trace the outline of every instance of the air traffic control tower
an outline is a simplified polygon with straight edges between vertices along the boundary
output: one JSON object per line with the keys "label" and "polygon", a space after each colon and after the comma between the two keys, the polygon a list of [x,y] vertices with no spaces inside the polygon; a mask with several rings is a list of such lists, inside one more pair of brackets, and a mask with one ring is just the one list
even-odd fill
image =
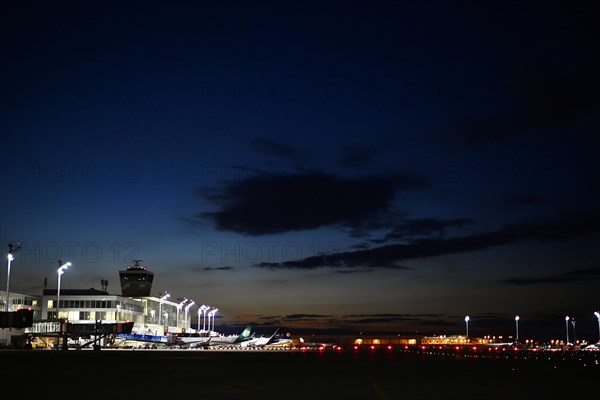
{"label": "air traffic control tower", "polygon": [[150,271],[144,266],[140,265],[141,260],[133,260],[134,264],[127,267],[127,270],[120,270],[119,274],[122,293],[122,296],[127,297],[145,297],[150,296],[154,274],[154,273]]}

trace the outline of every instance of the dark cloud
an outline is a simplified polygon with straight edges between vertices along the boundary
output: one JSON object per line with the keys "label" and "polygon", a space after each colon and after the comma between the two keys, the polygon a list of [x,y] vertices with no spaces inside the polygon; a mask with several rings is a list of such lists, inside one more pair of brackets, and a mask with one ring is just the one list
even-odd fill
{"label": "dark cloud", "polygon": [[225,266],[221,267],[205,267],[204,270],[205,271],[217,270],[218,271],[226,271],[233,270],[233,267],[229,266]]}
{"label": "dark cloud", "polygon": [[262,154],[295,162],[303,162],[310,158],[309,154],[306,153],[287,145],[265,138],[256,138],[251,141],[251,144],[256,151]]}
{"label": "dark cloud", "polygon": [[396,270],[412,270],[415,268],[402,265],[386,265],[384,266],[381,267],[385,269]]}
{"label": "dark cloud", "polygon": [[373,324],[388,323],[392,323],[400,321],[416,321],[419,319],[417,317],[403,314],[383,313],[376,314],[352,314],[343,316],[344,319],[350,320],[354,323],[361,324]]}
{"label": "dark cloud", "polygon": [[591,268],[574,270],[560,275],[544,277],[528,278],[514,278],[508,279],[504,282],[519,285],[532,285],[552,283],[558,283],[578,281],[600,280],[600,267],[596,268]]}
{"label": "dark cloud", "polygon": [[375,154],[371,149],[360,147],[348,147],[344,149],[344,152],[340,161],[340,165],[346,168],[360,168],[366,165],[374,158]]}
{"label": "dark cloud", "polygon": [[359,226],[381,213],[387,212],[397,191],[420,187],[421,183],[412,178],[402,176],[347,179],[321,173],[304,173],[306,174],[259,176],[226,184],[222,192],[209,198],[221,207],[221,211],[201,213],[196,217],[210,219],[218,230],[260,235],[314,229],[325,226],[339,226],[348,227]]}
{"label": "dark cloud", "polygon": [[385,231],[392,230],[404,221],[408,214],[405,212],[389,211],[376,214],[372,217],[354,225],[350,229],[348,233],[351,238],[366,238],[372,236],[373,232],[380,231]]}
{"label": "dark cloud", "polygon": [[362,242],[364,243],[359,243],[351,246],[351,248],[358,250],[363,250],[371,248],[371,245],[368,243]]}
{"label": "dark cloud", "polygon": [[408,319],[404,317],[400,316],[396,317],[384,317],[366,318],[356,319],[352,320],[352,323],[357,324],[375,324],[388,323],[392,323],[400,321],[407,321]]}
{"label": "dark cloud", "polygon": [[571,239],[587,235],[600,233],[600,211],[587,214],[579,214],[569,215],[554,221],[538,221],[507,225],[501,229],[495,231],[445,239],[427,239],[417,240],[409,244],[396,244],[379,247],[367,250],[362,250],[309,257],[305,259],[280,263],[262,263],[255,266],[270,268],[287,268],[310,269],[324,267],[340,268],[357,267],[387,267],[401,261],[436,256],[481,250],[491,247],[509,244],[524,240],[539,240],[546,241]]}
{"label": "dark cloud", "polygon": [[193,263],[195,264],[185,264],[180,266],[181,269],[187,271],[194,273],[197,273],[211,271],[230,271],[235,269],[234,267],[225,265],[226,266],[218,266],[220,265],[213,266],[209,266]]}
{"label": "dark cloud", "polygon": [[599,278],[600,276],[600,267],[596,268],[579,269],[566,273],[567,276],[573,278],[580,278],[584,279],[593,278]]}
{"label": "dark cloud", "polygon": [[331,315],[307,314],[289,314],[282,317],[283,322],[284,321],[295,321],[293,322],[301,321],[314,321],[326,318],[327,319],[331,318],[333,316]]}
{"label": "dark cloud", "polygon": [[460,228],[472,222],[472,220],[467,218],[445,219],[424,218],[422,219],[408,219],[397,224],[393,228],[391,232],[387,233],[383,239],[379,239],[371,240],[375,243],[382,243],[393,240],[406,240],[413,241],[418,238],[439,237],[443,236],[449,229]]}
{"label": "dark cloud", "polygon": [[361,269],[356,269],[340,270],[336,271],[337,273],[344,274],[345,274],[366,273],[371,272],[374,270],[370,268],[359,268]]}
{"label": "dark cloud", "polygon": [[203,220],[197,216],[185,216],[183,217],[179,217],[178,220],[179,221],[183,224],[191,228],[199,228],[207,225],[207,222]]}

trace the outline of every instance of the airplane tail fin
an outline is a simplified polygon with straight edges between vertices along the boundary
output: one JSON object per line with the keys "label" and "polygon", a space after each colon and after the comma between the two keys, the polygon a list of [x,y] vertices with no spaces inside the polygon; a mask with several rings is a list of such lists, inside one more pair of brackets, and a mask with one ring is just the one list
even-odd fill
{"label": "airplane tail fin", "polygon": [[273,342],[277,333],[278,333],[279,329],[278,327],[274,333],[273,333],[269,339],[266,344],[269,344]]}
{"label": "airplane tail fin", "polygon": [[235,343],[239,343],[250,339],[252,334],[251,329],[251,325],[248,325],[236,339],[234,342]]}

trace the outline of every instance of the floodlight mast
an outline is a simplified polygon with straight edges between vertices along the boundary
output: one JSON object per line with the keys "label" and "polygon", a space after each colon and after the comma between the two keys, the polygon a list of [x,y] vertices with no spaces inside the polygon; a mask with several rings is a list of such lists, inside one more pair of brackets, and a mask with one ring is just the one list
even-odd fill
{"label": "floodlight mast", "polygon": [[[188,325],[188,312],[191,307],[192,306],[196,303],[192,300],[185,308],[185,326],[189,332],[190,327]],[[191,323],[190,324],[191,326]]]}
{"label": "floodlight mast", "polygon": [[57,271],[58,276],[57,289],[57,295],[56,314],[56,318],[59,319],[60,303],[60,293],[61,281],[61,277],[64,272],[71,265],[70,261],[64,264],[63,265],[61,260],[58,260],[58,263],[60,266]]}
{"label": "floodlight mast", "polygon": [[7,263],[7,282],[6,286],[5,307],[5,311],[8,312],[10,303],[9,299],[10,295],[10,280],[11,262],[15,259],[13,254],[18,252],[22,247],[20,243],[13,244],[9,242],[8,246]]}
{"label": "floodlight mast", "polygon": [[600,312],[596,311],[595,313],[594,311],[594,314],[596,317],[598,321],[598,325],[599,335],[598,343],[600,343]]}
{"label": "floodlight mast", "polygon": [[189,299],[185,298],[177,305],[176,310],[177,308],[176,320],[177,318],[176,324],[179,329],[179,315],[181,310],[183,306],[188,300]]}

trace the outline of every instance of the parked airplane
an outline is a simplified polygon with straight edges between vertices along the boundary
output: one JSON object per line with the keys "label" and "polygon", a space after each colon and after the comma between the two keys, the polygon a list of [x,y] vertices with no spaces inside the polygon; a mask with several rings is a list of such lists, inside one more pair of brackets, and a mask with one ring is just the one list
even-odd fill
{"label": "parked airplane", "polygon": [[199,337],[181,336],[177,338],[177,344],[184,346],[190,346],[207,348],[221,346],[239,346],[252,338],[251,331],[251,325],[248,325],[239,335],[219,336]]}
{"label": "parked airplane", "polygon": [[121,341],[126,341],[128,340],[141,342],[160,343],[168,345],[176,344],[176,339],[172,336],[153,335],[134,333],[119,333],[114,336]]}
{"label": "parked airplane", "polygon": [[248,325],[239,335],[219,336],[215,336],[210,338],[209,345],[212,346],[240,346],[244,342],[248,341],[252,338],[251,331],[251,325]]}
{"label": "parked airplane", "polygon": [[266,346],[271,347],[282,347],[291,346],[292,342],[292,339],[288,338],[274,338],[271,342],[266,345]]}
{"label": "parked airplane", "polygon": [[241,343],[242,348],[243,347],[252,348],[252,347],[257,348],[261,348],[272,343],[276,340],[275,336],[279,330],[279,327],[270,337],[266,337],[262,336],[258,338],[254,337],[254,336],[248,340]]}
{"label": "parked airplane", "polygon": [[183,334],[176,334],[176,345],[182,346],[187,347],[185,346],[202,347],[208,347],[209,344],[212,338],[211,336],[203,336],[196,334],[191,334],[187,335]]}

